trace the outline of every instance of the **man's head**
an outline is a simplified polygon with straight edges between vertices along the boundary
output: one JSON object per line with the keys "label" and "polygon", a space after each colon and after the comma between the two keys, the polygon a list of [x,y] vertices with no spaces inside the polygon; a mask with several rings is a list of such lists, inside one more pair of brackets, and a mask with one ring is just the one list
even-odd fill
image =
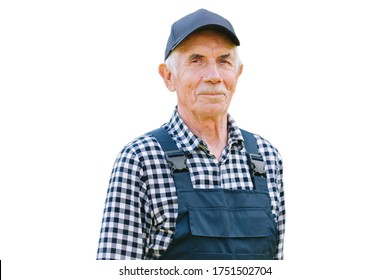
{"label": "man's head", "polygon": [[205,10],[200,10],[184,17],[173,24],[166,50],[166,63],[160,65],[159,72],[169,90],[177,93],[179,114],[186,114],[192,117],[213,117],[222,116],[226,114],[239,77],[242,71],[242,65],[239,58],[237,48],[239,42],[230,23],[225,19],[215,14]]}

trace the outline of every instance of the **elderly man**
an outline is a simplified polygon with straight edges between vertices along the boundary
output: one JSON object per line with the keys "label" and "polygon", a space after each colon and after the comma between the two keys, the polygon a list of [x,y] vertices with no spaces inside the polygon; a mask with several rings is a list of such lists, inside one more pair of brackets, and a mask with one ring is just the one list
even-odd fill
{"label": "elderly man", "polygon": [[227,111],[243,68],[239,58],[237,47],[240,43],[230,22],[221,16],[206,10],[201,9],[182,18],[173,24],[165,53],[165,63],[159,66],[159,72],[169,90],[177,93],[177,105],[169,122],[161,127],[134,140],[124,147],[114,165],[107,196],[100,237],[97,259],[283,259],[283,247],[285,215],[281,157],[277,150],[267,141],[261,137],[240,129]]}

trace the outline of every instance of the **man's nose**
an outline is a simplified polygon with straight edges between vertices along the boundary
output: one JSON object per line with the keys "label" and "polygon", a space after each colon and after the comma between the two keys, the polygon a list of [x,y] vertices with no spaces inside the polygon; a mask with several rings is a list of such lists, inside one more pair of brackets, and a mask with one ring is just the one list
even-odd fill
{"label": "man's nose", "polygon": [[209,63],[206,67],[204,76],[203,78],[205,82],[218,83],[222,81],[222,78],[219,71],[218,66],[216,63]]}

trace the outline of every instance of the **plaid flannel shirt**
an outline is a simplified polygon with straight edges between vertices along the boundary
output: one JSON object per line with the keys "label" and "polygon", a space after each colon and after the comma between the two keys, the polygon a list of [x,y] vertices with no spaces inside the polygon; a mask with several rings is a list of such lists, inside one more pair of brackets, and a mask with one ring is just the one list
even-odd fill
{"label": "plaid flannel shirt", "polygon": [[[168,247],[174,235],[178,208],[176,190],[169,165],[166,161],[163,150],[155,138],[146,133],[126,145],[119,154],[114,164],[109,184],[103,217],[98,248],[97,259],[157,259]],[[205,142],[192,133],[180,117],[176,109],[171,118],[164,126],[179,147],[187,156],[187,165],[189,169],[191,180],[194,188],[253,189],[249,168],[243,143],[244,139],[232,116],[228,115],[228,144],[225,148],[219,161],[209,151]],[[271,200],[271,210],[278,228],[278,242],[277,251],[274,259],[283,259],[283,246],[285,227],[285,211],[282,161],[279,152],[267,141],[260,136],[255,135],[260,153],[266,161],[268,187]]]}

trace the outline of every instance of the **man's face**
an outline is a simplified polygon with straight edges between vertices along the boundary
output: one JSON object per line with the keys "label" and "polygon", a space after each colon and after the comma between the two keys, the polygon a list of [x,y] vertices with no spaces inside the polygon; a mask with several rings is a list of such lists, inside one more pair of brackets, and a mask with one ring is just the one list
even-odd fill
{"label": "man's face", "polygon": [[190,35],[178,50],[178,63],[177,74],[172,77],[171,90],[177,92],[179,113],[188,115],[197,118],[224,116],[226,114],[236,87],[237,82],[242,70],[242,66],[236,67],[236,63],[237,59],[232,42],[220,33],[213,31],[203,31]]}

